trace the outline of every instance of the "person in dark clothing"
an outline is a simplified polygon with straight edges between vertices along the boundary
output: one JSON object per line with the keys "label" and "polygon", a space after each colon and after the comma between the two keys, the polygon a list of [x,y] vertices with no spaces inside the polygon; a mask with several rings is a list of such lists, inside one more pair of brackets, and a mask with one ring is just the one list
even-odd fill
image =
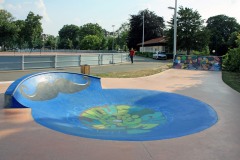
{"label": "person in dark clothing", "polygon": [[133,57],[135,54],[135,50],[134,52],[133,47],[130,51],[130,54],[129,54],[131,61],[132,64],[133,62]]}

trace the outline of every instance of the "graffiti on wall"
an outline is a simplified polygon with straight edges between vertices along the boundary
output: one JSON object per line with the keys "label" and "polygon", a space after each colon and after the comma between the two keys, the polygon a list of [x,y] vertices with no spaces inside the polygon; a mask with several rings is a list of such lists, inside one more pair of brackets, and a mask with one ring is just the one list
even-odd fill
{"label": "graffiti on wall", "polygon": [[222,57],[214,56],[205,56],[187,55],[183,55],[179,56],[177,55],[174,61],[173,68],[180,69],[197,70],[202,70],[217,71],[221,71],[222,67]]}

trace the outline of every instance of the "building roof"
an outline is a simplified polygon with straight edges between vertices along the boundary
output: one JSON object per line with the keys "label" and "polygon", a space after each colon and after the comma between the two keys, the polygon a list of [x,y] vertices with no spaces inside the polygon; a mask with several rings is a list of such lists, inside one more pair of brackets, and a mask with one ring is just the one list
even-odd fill
{"label": "building roof", "polygon": [[[144,45],[157,44],[163,43],[167,43],[167,37],[165,36],[161,37],[160,37],[146,41],[145,40]],[[142,43],[138,43],[140,44],[136,44],[138,45],[142,45]]]}

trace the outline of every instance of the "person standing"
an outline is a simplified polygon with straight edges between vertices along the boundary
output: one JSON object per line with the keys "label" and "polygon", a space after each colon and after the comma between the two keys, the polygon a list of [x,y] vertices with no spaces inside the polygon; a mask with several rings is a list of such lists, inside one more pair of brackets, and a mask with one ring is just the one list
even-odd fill
{"label": "person standing", "polygon": [[129,56],[130,56],[131,62],[132,64],[133,62],[133,57],[135,54],[135,50],[134,52],[133,48],[131,48]]}

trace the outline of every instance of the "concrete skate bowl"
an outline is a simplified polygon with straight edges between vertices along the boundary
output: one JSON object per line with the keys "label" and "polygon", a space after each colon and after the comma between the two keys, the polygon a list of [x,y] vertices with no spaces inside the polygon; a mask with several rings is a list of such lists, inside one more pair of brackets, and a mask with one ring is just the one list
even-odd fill
{"label": "concrete skate bowl", "polygon": [[106,140],[131,141],[142,141],[157,140],[173,138],[184,136],[202,131],[214,125],[217,121],[217,113],[207,104],[195,99],[177,94],[150,90],[126,89],[102,89],[100,79],[95,77],[75,73],[59,72],[45,72],[26,76],[14,82],[8,89],[5,94],[5,98],[11,107],[27,107],[32,109],[32,116],[36,122],[50,129],[71,135],[87,138]]}

